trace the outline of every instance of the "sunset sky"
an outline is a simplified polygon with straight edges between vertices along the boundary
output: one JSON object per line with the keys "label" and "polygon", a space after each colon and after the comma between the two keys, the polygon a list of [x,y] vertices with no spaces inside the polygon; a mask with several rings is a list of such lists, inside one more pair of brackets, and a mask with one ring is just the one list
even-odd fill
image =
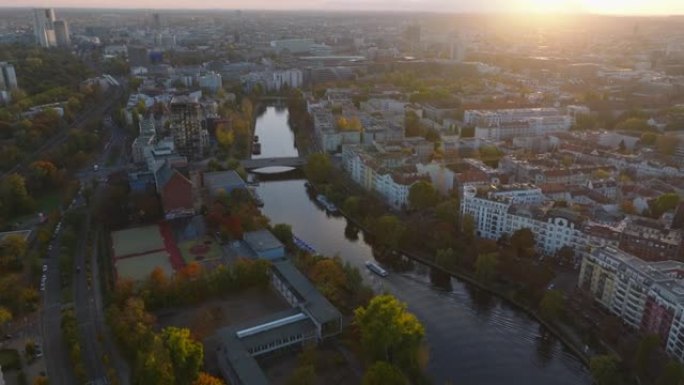
{"label": "sunset sky", "polygon": [[0,0],[0,6],[23,7],[96,7],[119,8],[215,8],[238,9],[275,9],[350,10],[389,10],[449,12],[581,12],[615,14],[648,14],[653,15],[676,14],[684,14],[684,0],[249,0],[205,0],[199,1],[177,0],[14,0]]}

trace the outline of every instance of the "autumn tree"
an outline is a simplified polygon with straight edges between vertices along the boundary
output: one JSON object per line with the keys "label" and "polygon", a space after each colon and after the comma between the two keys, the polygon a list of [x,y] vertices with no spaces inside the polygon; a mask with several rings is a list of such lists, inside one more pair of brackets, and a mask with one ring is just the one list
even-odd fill
{"label": "autumn tree", "polygon": [[332,164],[330,159],[327,154],[315,153],[310,155],[304,167],[304,171],[308,179],[315,183],[322,183],[327,181],[332,171]]}
{"label": "autumn tree", "polygon": [[190,384],[192,379],[188,382],[178,381],[174,374],[176,371],[172,362],[169,351],[164,345],[164,343],[159,336],[154,336],[149,345],[142,347],[138,350],[135,365],[136,369],[134,373],[134,384],[139,385],[166,385],[179,383],[180,384]]}
{"label": "autumn tree", "polygon": [[365,373],[362,380],[362,385],[407,385],[408,383],[407,379],[401,371],[396,367],[384,361],[378,361],[371,366]]}
{"label": "autumn tree", "polygon": [[440,266],[448,270],[454,270],[458,265],[459,260],[458,255],[451,247],[447,249],[441,249],[437,250],[435,258],[435,263]]}
{"label": "autumn tree", "polygon": [[659,218],[663,214],[667,212],[676,208],[680,201],[680,196],[676,193],[666,193],[649,202],[649,206],[651,213],[652,217]]}
{"label": "autumn tree", "polygon": [[344,293],[346,289],[346,275],[341,265],[331,258],[324,258],[317,262],[312,268],[309,275],[310,278],[325,297],[329,299],[334,304],[339,307],[344,302],[343,299]]}
{"label": "autumn tree", "polygon": [[384,215],[379,218],[371,220],[371,228],[378,243],[389,248],[396,248],[399,246],[399,242],[405,231],[405,225],[396,216],[390,215]]}
{"label": "autumn tree", "polygon": [[225,385],[223,381],[220,379],[210,375],[204,372],[200,372],[197,378],[192,384],[193,385]]}
{"label": "autumn tree", "polygon": [[173,367],[174,375],[179,384],[191,384],[197,377],[203,362],[204,356],[203,345],[191,338],[189,329],[184,329],[173,327],[168,327],[162,330],[162,338],[164,345],[168,351]]}
{"label": "autumn tree", "polygon": [[27,242],[23,237],[16,235],[10,235],[5,237],[0,244],[0,268],[5,268],[21,260],[27,252]]}
{"label": "autumn tree", "polygon": [[417,210],[423,210],[434,207],[439,201],[439,194],[432,185],[431,183],[424,181],[418,181],[410,187],[408,199],[411,208]]}
{"label": "autumn tree", "polygon": [[16,174],[10,174],[0,188],[0,199],[2,203],[0,207],[5,213],[8,216],[18,215],[30,212],[34,209],[35,203],[33,199],[30,195],[26,187],[26,182],[23,176]]}
{"label": "autumn tree", "polygon": [[7,308],[0,306],[0,330],[6,324],[13,319],[12,314]]}
{"label": "autumn tree", "polygon": [[407,305],[399,301],[391,295],[381,295],[373,298],[367,306],[358,308],[355,312],[355,323],[358,327],[361,335],[361,345],[370,362],[385,361],[404,368],[415,368],[418,364],[418,352],[425,332],[423,326],[417,318],[407,310]]}

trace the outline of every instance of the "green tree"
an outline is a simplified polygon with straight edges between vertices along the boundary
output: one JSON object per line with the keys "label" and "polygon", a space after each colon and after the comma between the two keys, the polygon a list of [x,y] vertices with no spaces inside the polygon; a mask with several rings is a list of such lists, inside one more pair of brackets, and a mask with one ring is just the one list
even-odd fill
{"label": "green tree", "polygon": [[462,221],[462,229],[465,242],[468,245],[473,245],[475,238],[475,231],[476,227],[475,224],[475,220],[472,215],[468,214],[464,214]]}
{"label": "green tree", "polygon": [[525,258],[533,256],[534,254],[535,239],[534,234],[529,228],[523,228],[518,230],[513,233],[510,239],[510,244],[517,256],[521,258]]}
{"label": "green tree", "polygon": [[661,374],[655,384],[658,385],[680,385],[684,377],[684,369],[680,363],[672,360],[670,360],[663,369]]}
{"label": "green tree", "polygon": [[357,218],[361,216],[361,198],[357,196],[348,196],[343,204],[342,208],[346,214],[352,217]]}
{"label": "green tree", "polygon": [[332,171],[332,164],[328,155],[320,153],[315,153],[310,155],[305,166],[304,167],[304,171],[306,175],[312,182],[317,183],[323,183],[327,181]]}
{"label": "green tree", "polygon": [[476,276],[479,280],[484,282],[491,281],[495,276],[498,265],[498,253],[488,253],[486,254],[480,254],[477,258],[475,264]]}
{"label": "green tree", "polygon": [[399,242],[403,235],[405,230],[405,226],[396,216],[390,215],[385,215],[372,222],[374,222],[372,227],[374,235],[379,243],[390,248],[396,248],[399,246]]}
{"label": "green tree", "polygon": [[643,145],[652,146],[650,145],[655,145],[658,135],[654,133],[650,132],[646,132],[641,135],[640,140],[641,144]]}
{"label": "green tree", "polygon": [[650,131],[652,128],[648,124],[646,119],[633,117],[625,120],[619,123],[614,128],[619,131],[628,131],[637,132]]}
{"label": "green tree", "polygon": [[635,368],[637,373],[640,378],[651,378],[653,373],[657,371],[655,369],[657,358],[658,348],[660,344],[660,338],[656,335],[647,335],[642,338],[637,348],[635,356]]}
{"label": "green tree", "polygon": [[355,323],[358,327],[361,335],[361,345],[365,353],[372,363],[381,360],[389,362],[404,368],[416,368],[418,364],[418,354],[421,342],[424,336],[424,327],[412,313],[408,312],[406,304],[399,301],[391,295],[381,295],[373,298],[367,306],[356,309],[355,314]]}
{"label": "green tree", "polygon": [[408,381],[402,372],[396,367],[384,361],[378,361],[371,366],[365,373],[362,380],[362,385],[408,385]]}
{"label": "green tree", "polygon": [[459,262],[457,253],[451,248],[446,249],[439,249],[436,254],[435,261],[436,264],[448,270],[453,271],[457,267]]}
{"label": "green tree", "polygon": [[544,295],[541,301],[539,306],[542,317],[550,320],[557,319],[561,314],[565,306],[565,302],[563,296],[561,292],[557,290],[548,290]]}
{"label": "green tree", "polygon": [[460,212],[460,206],[459,202],[457,198],[452,198],[438,204],[435,208],[435,214],[437,218],[443,221],[456,225],[458,225]]}
{"label": "green tree", "polygon": [[168,349],[170,358],[173,365],[175,377],[180,384],[190,384],[197,378],[204,359],[203,345],[191,338],[189,329],[172,327],[168,327],[162,330],[162,337],[166,348]]}
{"label": "green tree", "polygon": [[35,204],[27,189],[24,177],[16,173],[8,176],[2,186],[0,194],[2,198],[3,207],[6,211],[6,215],[10,216],[24,214],[30,212],[34,209]]}
{"label": "green tree", "polygon": [[439,201],[439,195],[431,183],[424,181],[418,181],[410,187],[408,199],[411,208],[417,210],[423,210],[434,207]]}
{"label": "green tree", "polygon": [[297,367],[287,382],[287,385],[315,385],[316,376],[315,369],[313,365],[303,365]]}
{"label": "green tree", "polygon": [[661,216],[665,213],[676,208],[680,201],[680,196],[676,193],[666,193],[653,200],[649,202],[649,207],[651,211],[652,216],[657,218]]}
{"label": "green tree", "polygon": [[288,224],[276,224],[273,228],[272,232],[279,241],[286,245],[291,245],[293,242],[293,234],[292,227]]}
{"label": "green tree", "polygon": [[618,385],[622,384],[622,379],[619,366],[619,360],[617,357],[610,355],[604,355],[593,357],[590,362],[590,371],[594,380],[596,385]]}

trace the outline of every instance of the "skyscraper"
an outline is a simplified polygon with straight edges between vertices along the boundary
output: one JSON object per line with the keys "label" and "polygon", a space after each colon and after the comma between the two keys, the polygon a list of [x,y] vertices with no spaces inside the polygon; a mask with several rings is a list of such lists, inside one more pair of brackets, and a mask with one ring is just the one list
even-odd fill
{"label": "skyscraper", "polygon": [[202,159],[206,148],[208,144],[208,135],[207,130],[202,127],[201,116],[201,107],[197,98],[189,96],[183,95],[174,97],[171,102],[171,124],[170,126],[174,140],[175,149],[181,155],[186,157],[190,160],[195,160]]}
{"label": "skyscraper", "polygon": [[45,48],[56,46],[56,39],[54,26],[55,18],[54,10],[50,7],[45,9],[34,9],[34,32],[36,39],[36,43]]}
{"label": "skyscraper", "polygon": [[66,47],[70,46],[71,40],[70,42],[70,37],[68,25],[66,21],[62,20],[57,20],[53,22],[56,39],[57,46],[62,47]]}
{"label": "skyscraper", "polygon": [[18,84],[16,75],[14,67],[12,64],[5,62],[0,62],[0,91],[10,91],[14,89],[18,88]]}

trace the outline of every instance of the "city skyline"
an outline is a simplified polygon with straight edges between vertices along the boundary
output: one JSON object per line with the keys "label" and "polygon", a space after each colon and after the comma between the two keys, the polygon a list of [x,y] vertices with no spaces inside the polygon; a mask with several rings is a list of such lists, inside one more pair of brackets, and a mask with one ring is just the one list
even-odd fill
{"label": "city skyline", "polygon": [[656,0],[648,2],[640,0],[491,0],[474,2],[466,0],[455,1],[449,0],[351,0],[347,1],[335,0],[296,0],[292,1],[258,0],[247,2],[240,0],[210,0],[200,3],[188,2],[184,0],[150,0],[143,2],[132,0],[121,0],[113,4],[108,1],[98,0],[94,1],[76,0],[55,0],[48,3],[37,1],[24,1],[0,0],[0,7],[65,7],[140,9],[245,9],[276,10],[320,10],[324,11],[347,10],[359,10],[380,11],[385,10],[404,11],[451,12],[457,13],[464,12],[487,13],[491,12],[532,13],[581,13],[627,15],[671,15],[684,14],[684,3],[676,0]]}

